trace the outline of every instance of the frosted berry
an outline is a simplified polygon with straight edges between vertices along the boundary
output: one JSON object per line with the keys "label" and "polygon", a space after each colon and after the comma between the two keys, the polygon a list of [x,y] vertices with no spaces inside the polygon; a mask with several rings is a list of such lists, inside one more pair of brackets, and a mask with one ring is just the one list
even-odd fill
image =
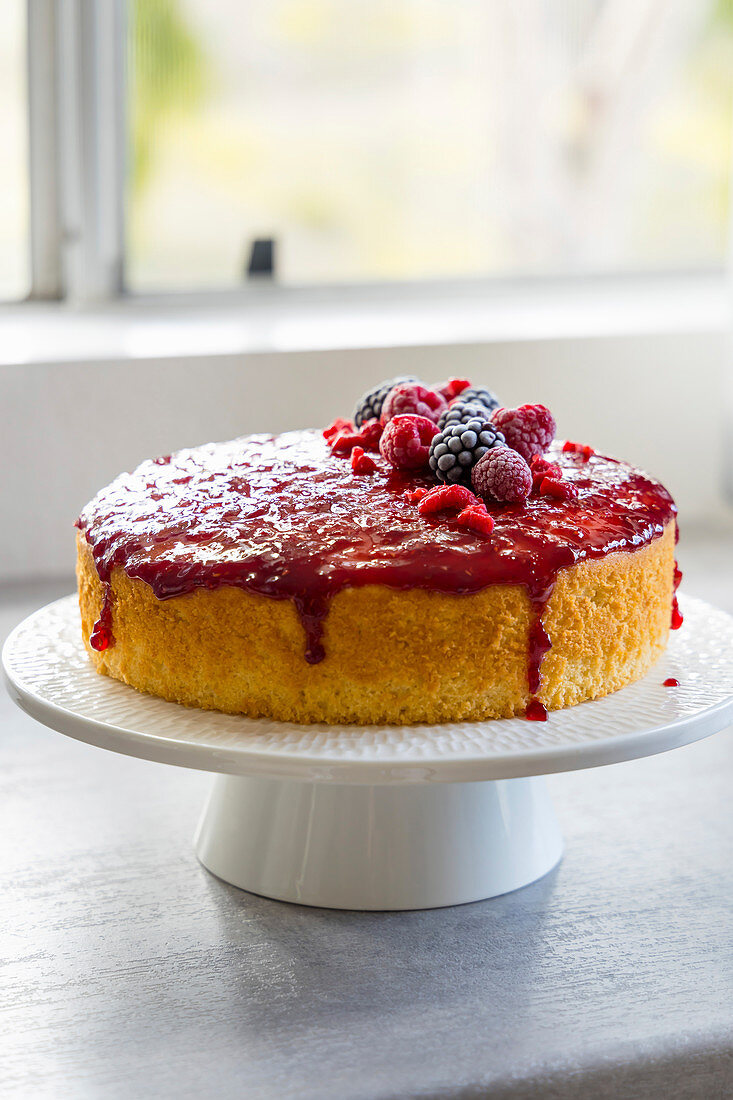
{"label": "frosted berry", "polygon": [[423,469],[428,463],[430,443],[434,435],[438,432],[437,425],[428,418],[412,415],[402,415],[390,420],[385,428],[380,441],[380,451],[384,458],[396,469],[411,470]]}
{"label": "frosted berry", "polygon": [[504,437],[491,423],[487,418],[476,417],[462,423],[448,425],[433,438],[430,448],[429,466],[439,481],[451,483],[469,481],[472,468],[492,448],[504,445]]}
{"label": "frosted berry", "polygon": [[441,430],[449,424],[461,423],[465,423],[469,420],[477,418],[484,420],[487,419],[487,411],[485,407],[478,403],[471,403],[465,402],[461,399],[452,403],[446,408],[441,413],[438,420],[438,425]]}
{"label": "frosted berry", "polygon": [[401,415],[415,415],[425,417],[436,422],[446,407],[445,398],[440,394],[418,383],[403,383],[393,387],[384,399],[380,420],[383,426],[395,417]]}
{"label": "frosted berry", "polygon": [[549,410],[543,404],[522,405],[515,409],[498,408],[492,415],[492,422],[504,435],[507,445],[518,452],[529,464],[535,455],[545,453],[554,438],[556,428],[555,421]]}
{"label": "frosted berry", "polygon": [[483,499],[514,503],[524,501],[529,497],[533,482],[530,468],[520,454],[509,448],[505,446],[491,449],[482,457],[473,469],[471,476],[472,486]]}
{"label": "frosted berry", "polygon": [[444,382],[434,387],[445,399],[448,403],[453,400],[471,385],[470,380],[451,378]]}
{"label": "frosted berry", "polygon": [[354,423],[358,428],[367,421],[380,418],[384,401],[391,389],[399,384],[419,381],[413,376],[402,376],[380,383],[362,395],[356,406],[354,417]]}
{"label": "frosted berry", "polygon": [[467,387],[462,391],[460,396],[462,402],[481,405],[491,413],[501,405],[496,395],[485,387]]}

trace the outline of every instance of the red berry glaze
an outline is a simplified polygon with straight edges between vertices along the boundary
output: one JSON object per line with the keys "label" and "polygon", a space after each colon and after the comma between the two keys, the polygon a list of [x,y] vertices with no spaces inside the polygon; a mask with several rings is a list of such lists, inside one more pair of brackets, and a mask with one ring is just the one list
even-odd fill
{"label": "red berry glaze", "polygon": [[437,424],[429,418],[415,415],[400,415],[391,420],[385,427],[380,442],[380,452],[395,469],[416,471],[426,468],[428,463],[430,441],[438,431]]}
{"label": "red berry glaze", "polygon": [[671,630],[678,630],[682,625],[684,620],[679,608],[676,594],[673,598],[671,620]]}
{"label": "red berry glaze", "polygon": [[537,699],[533,697],[528,704],[525,711],[525,716],[527,720],[534,721],[547,721],[548,713],[544,705]]}
{"label": "red berry glaze", "polygon": [[663,686],[668,687],[677,687],[681,685],[678,679],[670,677],[663,682]]}
{"label": "red berry glaze", "polygon": [[529,497],[533,482],[530,468],[519,453],[507,447],[497,447],[490,450],[483,456],[472,470],[471,479],[474,488],[479,495],[488,500],[517,503],[525,501]]}
{"label": "red berry glaze", "polygon": [[396,386],[388,393],[383,405],[380,419],[383,426],[397,416],[412,415],[423,417],[436,422],[447,405],[445,398],[440,394],[418,383],[403,383]]}
{"label": "red berry glaze", "polygon": [[497,409],[491,415],[492,422],[504,435],[507,445],[521,454],[528,464],[536,454],[544,454],[554,439],[556,427],[554,417],[543,404],[521,405],[515,409]]}

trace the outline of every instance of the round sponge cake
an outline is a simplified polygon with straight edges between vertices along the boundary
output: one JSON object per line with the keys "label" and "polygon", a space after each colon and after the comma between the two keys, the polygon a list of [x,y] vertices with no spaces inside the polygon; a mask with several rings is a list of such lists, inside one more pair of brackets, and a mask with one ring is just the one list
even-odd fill
{"label": "round sponge cake", "polygon": [[373,474],[354,474],[348,461],[333,455],[318,432],[297,432],[278,437],[258,436],[192,449],[145,463],[103,489],[78,520],[78,578],[84,640],[97,670],[152,694],[187,705],[295,722],[411,724],[495,718],[523,714],[533,699],[552,710],[611,692],[646,674],[666,645],[674,596],[675,507],[668,493],[654,480],[615,459],[554,447],[552,455],[574,493],[568,501],[533,495],[525,504],[489,506],[495,527],[488,537],[460,527],[451,515],[421,516],[414,491],[434,484],[427,477],[397,474],[379,457]]}

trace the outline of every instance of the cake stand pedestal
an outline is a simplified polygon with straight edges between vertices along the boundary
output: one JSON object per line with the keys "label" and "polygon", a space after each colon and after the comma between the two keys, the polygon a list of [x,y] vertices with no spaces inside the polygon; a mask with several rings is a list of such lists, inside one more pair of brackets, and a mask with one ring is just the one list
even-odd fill
{"label": "cake stand pedestal", "polygon": [[[137,692],[94,671],[82,645],[76,597],[67,597],[31,615],[11,634],[3,650],[3,669],[12,698],[35,719],[76,739],[133,756],[219,773],[197,830],[196,851],[203,864],[220,878],[252,892],[291,902],[339,909],[402,910],[445,906],[495,896],[534,881],[552,868],[561,857],[562,841],[542,775],[557,771],[582,769],[650,755],[706,737],[733,722],[733,618],[692,598],[681,602],[686,625],[671,638],[667,652],[645,679],[605,698],[551,714],[546,724],[520,719],[410,727],[298,725],[254,720],[181,707]],[[669,676],[681,681],[677,688],[662,685]]]}

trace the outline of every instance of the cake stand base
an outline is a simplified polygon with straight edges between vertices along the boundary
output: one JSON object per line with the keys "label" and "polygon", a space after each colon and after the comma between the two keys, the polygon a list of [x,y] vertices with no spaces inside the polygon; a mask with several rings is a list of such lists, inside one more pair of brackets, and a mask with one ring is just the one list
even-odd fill
{"label": "cake stand base", "polygon": [[357,910],[412,910],[454,905],[497,896],[535,881],[554,867],[562,855],[562,839],[544,780],[536,777],[478,782],[366,786],[221,775],[216,778],[195,837],[197,856],[207,869],[227,882],[258,895],[318,907]]}

